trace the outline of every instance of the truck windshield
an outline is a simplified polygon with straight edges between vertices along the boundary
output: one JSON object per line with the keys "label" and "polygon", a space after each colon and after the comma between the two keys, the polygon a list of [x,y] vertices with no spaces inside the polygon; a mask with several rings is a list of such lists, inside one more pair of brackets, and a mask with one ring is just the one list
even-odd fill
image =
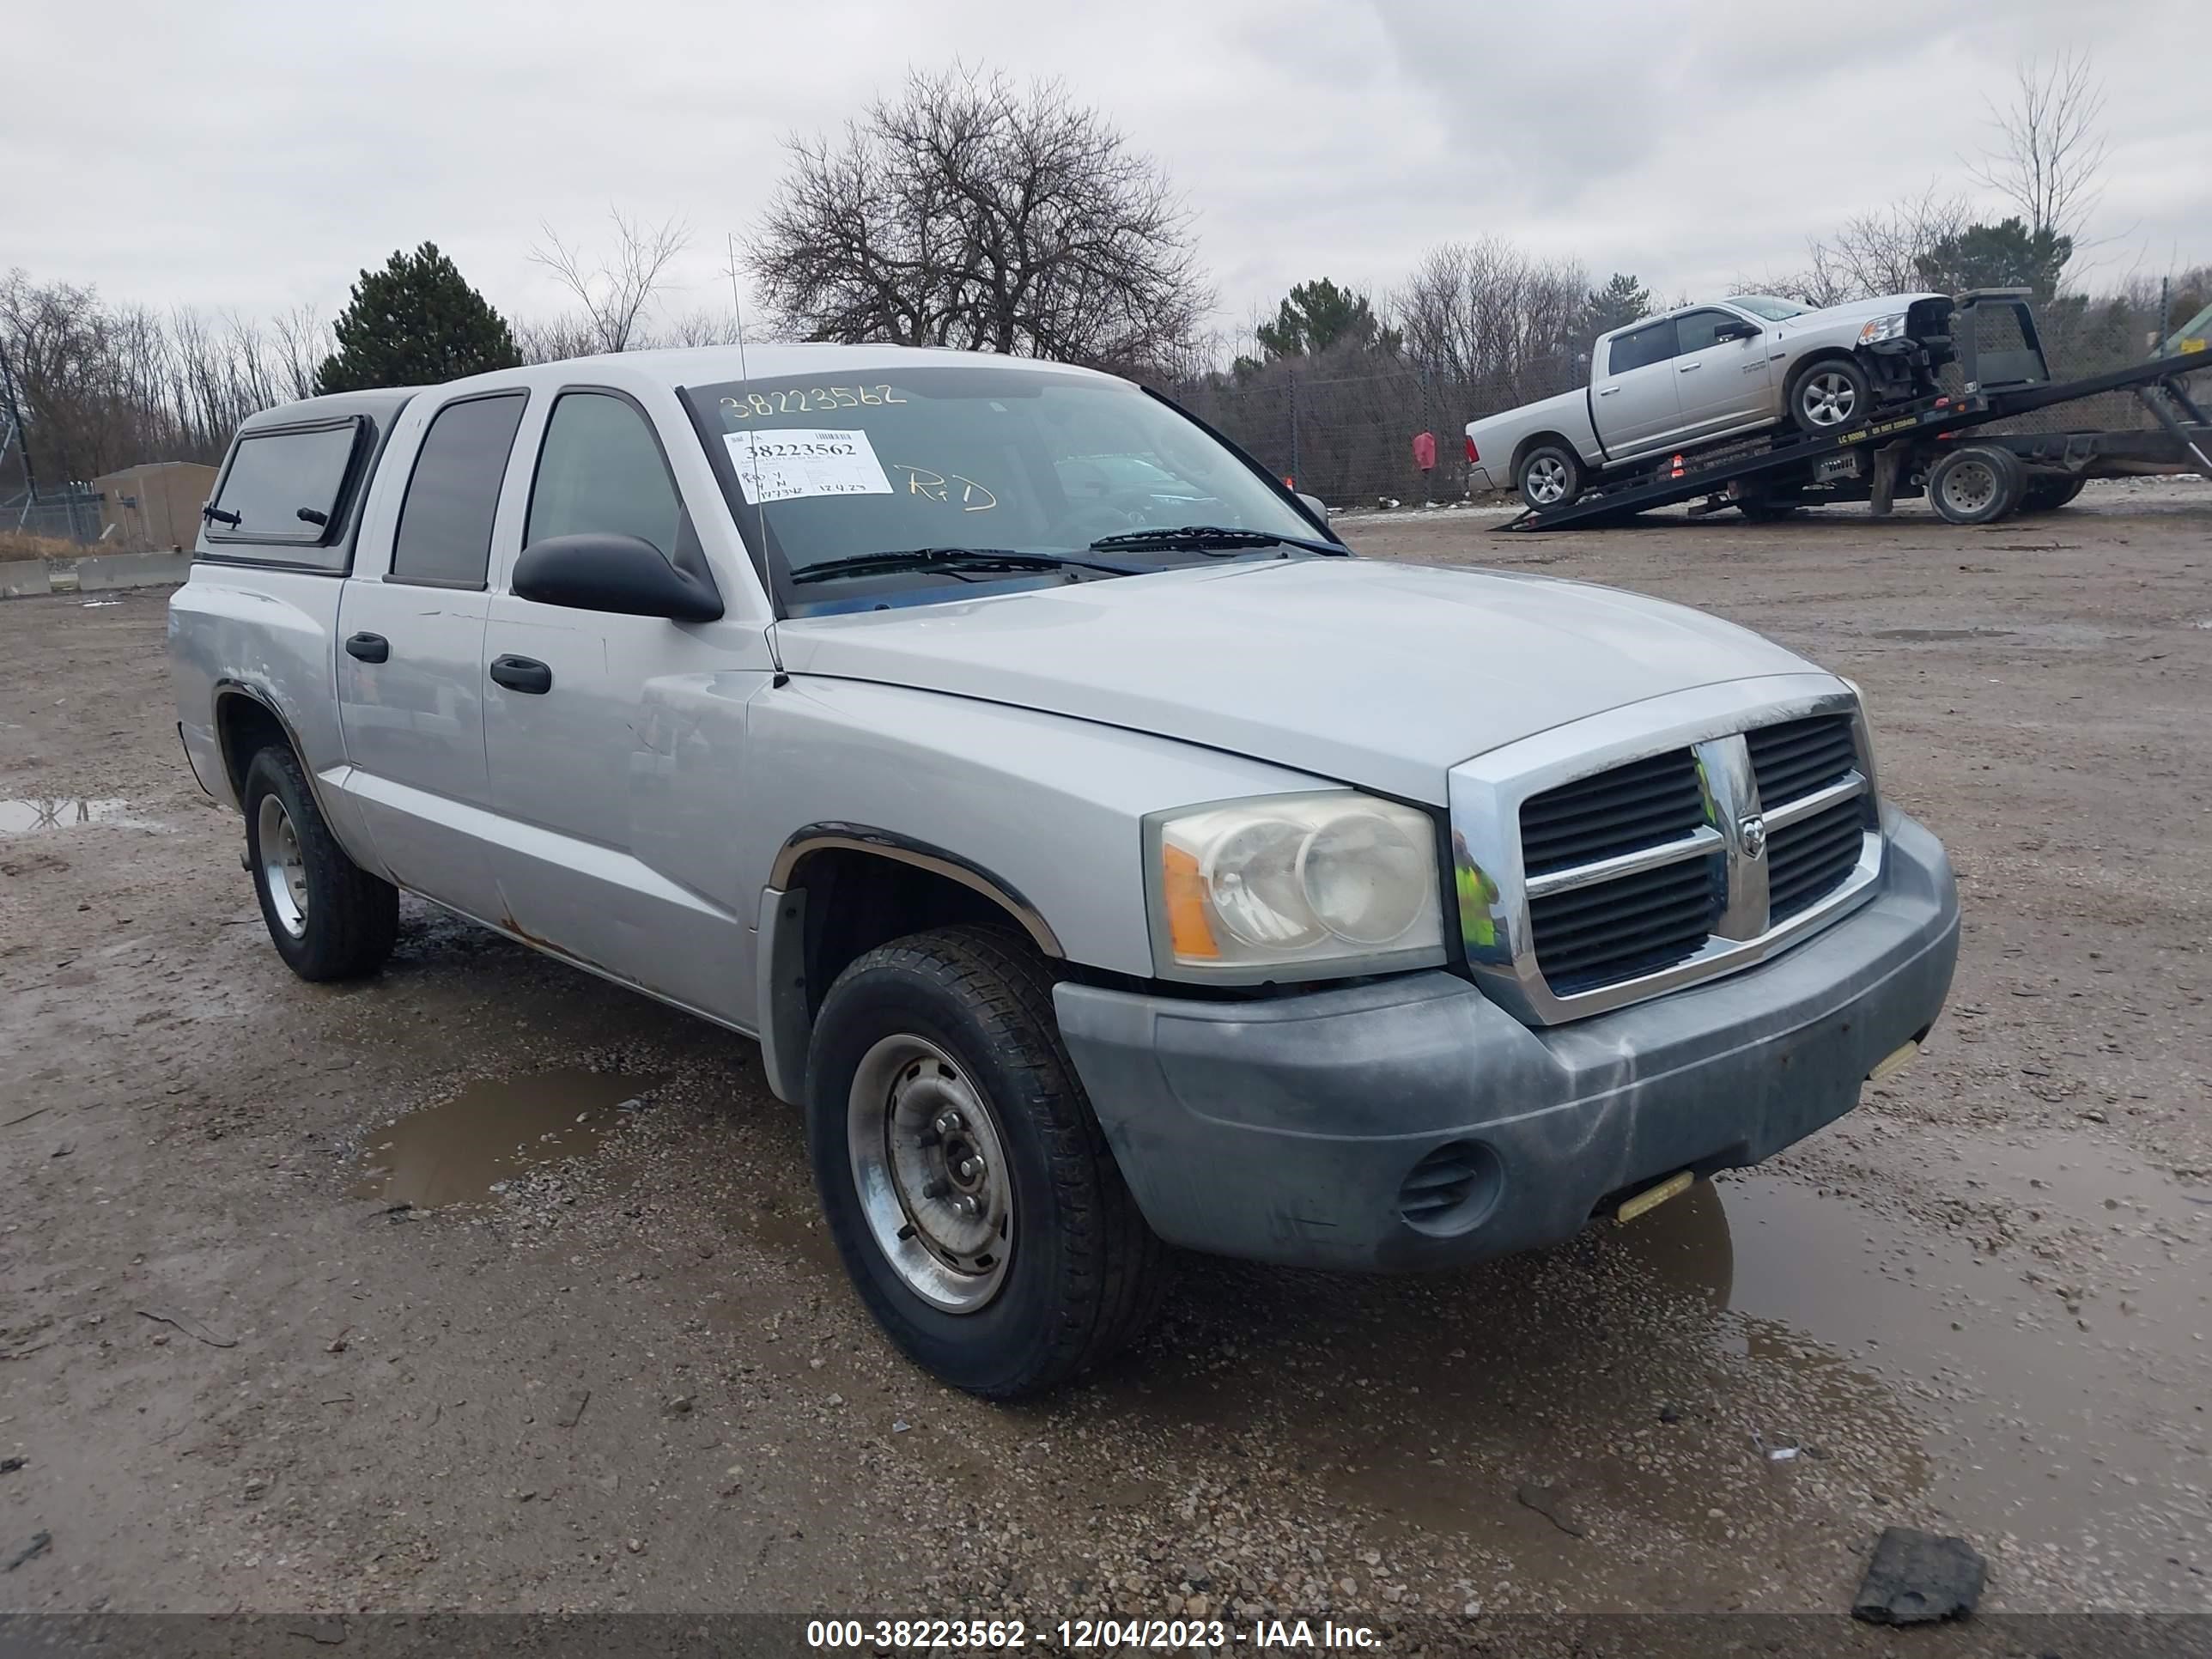
{"label": "truck windshield", "polygon": [[[1321,533],[1238,457],[1174,410],[1127,384],[1072,373],[970,365],[840,371],[809,380],[763,379],[686,390],[735,486],[731,507],[748,542],[763,542],[775,584],[794,610],[837,608],[857,591],[906,603],[951,598],[981,581],[1066,581],[1226,558],[1298,556]],[[1100,558],[1091,550],[1104,538],[1192,526],[1259,535],[1149,542]],[[920,550],[1052,556],[985,564],[878,558]]]}
{"label": "truck windshield", "polygon": [[1767,295],[1733,296],[1729,303],[1770,321],[1780,321],[1807,313],[1807,307],[1784,299]]}

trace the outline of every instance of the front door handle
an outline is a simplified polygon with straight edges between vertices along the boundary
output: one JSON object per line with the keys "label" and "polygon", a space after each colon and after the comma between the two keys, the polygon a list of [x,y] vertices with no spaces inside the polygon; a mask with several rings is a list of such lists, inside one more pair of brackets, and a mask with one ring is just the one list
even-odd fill
{"label": "front door handle", "polygon": [[1686,374],[1694,371],[1703,366],[1699,362],[1692,362],[1680,366],[1677,373]]}
{"label": "front door handle", "polygon": [[553,677],[549,666],[539,660],[515,655],[502,655],[495,659],[489,667],[489,677],[496,684],[518,692],[532,695],[542,695],[550,690]]}
{"label": "front door handle", "polygon": [[345,640],[344,648],[349,654],[364,662],[382,663],[389,659],[390,648],[388,641],[382,635],[368,632],[358,632]]}

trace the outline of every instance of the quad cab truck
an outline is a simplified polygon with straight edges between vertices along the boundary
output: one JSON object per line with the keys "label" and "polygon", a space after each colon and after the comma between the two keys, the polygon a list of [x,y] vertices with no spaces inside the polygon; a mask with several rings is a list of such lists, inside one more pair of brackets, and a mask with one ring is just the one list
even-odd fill
{"label": "quad cab truck", "polygon": [[244,860],[276,951],[306,980],[373,975],[392,948],[402,890],[758,1042],[772,1091],[799,1109],[826,1223],[862,1299],[895,1343],[945,1381],[994,1399],[1048,1389],[1129,1340],[1157,1301],[1171,1247],[1337,1270],[1440,1269],[1557,1242],[1782,1149],[1838,1117],[1928,1036],[1954,972],[1959,910],[1942,848],[1884,797],[1856,688],[1745,629],[1674,605],[1571,582],[1357,558],[1313,506],[1170,403],[1107,375],[1047,363],[880,346],[633,353],[294,404],[252,416],[234,441],[168,625],[181,742],[199,782],[244,815]]}
{"label": "quad cab truck", "polygon": [[1817,311],[1772,295],[1746,295],[1687,307],[1601,335],[1591,350],[1589,382],[1585,387],[1468,423],[1465,443],[1473,490],[1517,491],[1532,509],[1564,507],[1599,479],[1668,455],[1779,429],[1826,436],[1863,423],[1878,410],[1933,393],[1938,371],[1951,360],[1949,326],[1953,301],[1939,294],[1888,295]]}

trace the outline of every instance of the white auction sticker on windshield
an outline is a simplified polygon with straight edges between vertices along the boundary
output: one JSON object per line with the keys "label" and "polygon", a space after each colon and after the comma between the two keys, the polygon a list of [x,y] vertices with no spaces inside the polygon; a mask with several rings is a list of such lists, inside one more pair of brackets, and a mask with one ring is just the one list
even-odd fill
{"label": "white auction sticker on windshield", "polygon": [[725,434],[725,440],[746,498],[757,504],[806,497],[892,493],[892,489],[865,430],[794,429],[750,429]]}

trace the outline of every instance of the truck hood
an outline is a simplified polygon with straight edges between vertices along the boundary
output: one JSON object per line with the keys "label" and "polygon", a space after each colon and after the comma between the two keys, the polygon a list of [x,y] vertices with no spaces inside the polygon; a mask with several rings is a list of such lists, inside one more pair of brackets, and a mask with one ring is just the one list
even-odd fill
{"label": "truck hood", "polygon": [[1778,326],[1786,331],[1816,329],[1828,324],[1865,320],[1908,311],[1913,304],[1927,300],[1948,301],[1946,295],[1932,293],[1910,293],[1875,297],[1813,310],[1787,319]]}
{"label": "truck hood", "polygon": [[954,602],[793,619],[775,624],[777,650],[786,672],[889,684],[1027,708],[1198,744],[1403,798],[1443,805],[1448,768],[1468,757],[1566,721],[1703,684],[1808,671],[1811,664],[1754,634],[1698,611],[1629,592],[1549,578],[1359,559],[1317,558],[1188,568]]}

